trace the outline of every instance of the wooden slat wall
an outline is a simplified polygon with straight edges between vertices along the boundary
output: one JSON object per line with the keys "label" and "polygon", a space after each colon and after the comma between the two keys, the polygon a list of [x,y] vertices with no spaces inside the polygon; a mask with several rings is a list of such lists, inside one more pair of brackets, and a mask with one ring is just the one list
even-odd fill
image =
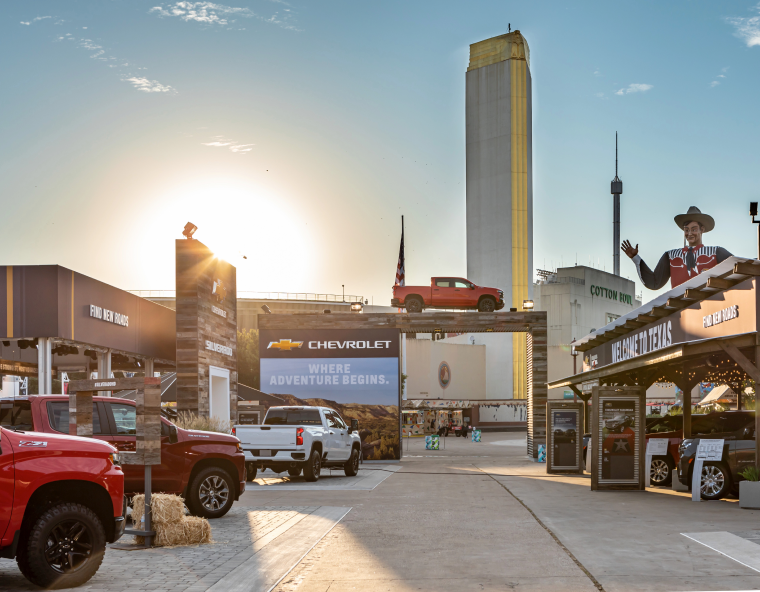
{"label": "wooden slat wall", "polygon": [[[236,273],[234,266],[214,257],[210,250],[197,240],[176,240],[176,316],[177,338],[177,408],[179,412],[188,411],[205,417],[209,415],[209,365],[230,370],[230,413],[233,420],[237,417],[237,320]],[[225,301],[219,304],[212,293],[215,279],[222,279],[227,290]],[[232,348],[232,357],[205,348],[206,340]],[[213,305],[227,312],[226,318],[212,312]]]}

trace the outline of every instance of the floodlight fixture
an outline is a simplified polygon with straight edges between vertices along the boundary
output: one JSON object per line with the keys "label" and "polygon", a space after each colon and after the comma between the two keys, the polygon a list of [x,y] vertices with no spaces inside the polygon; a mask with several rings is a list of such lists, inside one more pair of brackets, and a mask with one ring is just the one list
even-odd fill
{"label": "floodlight fixture", "polygon": [[352,313],[361,313],[363,310],[363,304],[359,301],[360,302],[355,302],[351,304],[350,309]]}
{"label": "floodlight fixture", "polygon": [[750,202],[750,213],[749,211],[750,216],[754,217],[758,215],[758,202]]}
{"label": "floodlight fixture", "polygon": [[760,259],[760,220],[755,220],[755,218],[758,214],[758,202],[750,202],[750,215],[752,219],[752,223],[757,224],[758,226],[758,259]]}
{"label": "floodlight fixture", "polygon": [[523,309],[526,310],[533,310],[534,308],[534,302],[531,300],[524,300],[523,303]]}
{"label": "floodlight fixture", "polygon": [[197,226],[190,222],[188,222],[185,226],[183,231],[182,233],[188,240],[192,240],[193,235],[197,230]]}
{"label": "floodlight fixture", "polygon": [[261,308],[264,312],[266,314],[272,314],[272,313],[269,307],[265,304],[266,305],[262,305]]}

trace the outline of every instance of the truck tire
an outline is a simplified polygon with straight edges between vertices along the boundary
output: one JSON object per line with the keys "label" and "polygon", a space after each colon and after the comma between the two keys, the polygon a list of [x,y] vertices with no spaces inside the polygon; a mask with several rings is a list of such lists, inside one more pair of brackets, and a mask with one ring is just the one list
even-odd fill
{"label": "truck tire", "polygon": [[423,306],[423,302],[417,297],[410,297],[405,300],[405,308],[408,313],[418,313],[422,312]]}
{"label": "truck tire", "polygon": [[209,467],[200,471],[194,478],[188,490],[187,507],[193,515],[211,519],[222,517],[231,509],[235,495],[235,483],[226,471],[217,467]]}
{"label": "truck tire", "polygon": [[486,297],[481,300],[478,305],[478,310],[481,312],[494,312],[496,304],[494,298]]}
{"label": "truck tire", "polygon": [[357,448],[353,448],[350,456],[348,461],[344,464],[344,471],[346,476],[351,477],[358,475],[359,465],[359,453]]}
{"label": "truck tire", "polygon": [[255,480],[257,473],[257,465],[252,462],[246,464],[246,473],[247,481],[251,482]]}
{"label": "truck tire", "polygon": [[669,455],[655,456],[652,459],[650,474],[650,483],[654,486],[671,486],[675,464],[672,458]]}
{"label": "truck tire", "polygon": [[95,512],[83,505],[64,501],[45,510],[34,522],[28,534],[18,550],[17,561],[19,568],[27,579],[38,586],[48,589],[71,588],[83,585],[96,573],[104,557],[106,542],[104,527]]}
{"label": "truck tire", "polygon": [[321,470],[321,456],[319,450],[313,449],[309,459],[303,468],[304,479],[308,482],[316,482],[319,478]]}
{"label": "truck tire", "polygon": [[301,467],[294,467],[288,469],[288,474],[292,477],[296,477],[300,476],[301,472]]}

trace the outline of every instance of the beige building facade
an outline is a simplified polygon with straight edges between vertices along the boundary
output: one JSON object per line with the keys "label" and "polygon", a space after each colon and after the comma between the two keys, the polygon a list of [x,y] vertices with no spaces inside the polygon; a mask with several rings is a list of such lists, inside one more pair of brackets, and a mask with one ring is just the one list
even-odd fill
{"label": "beige building facade", "polygon": [[405,388],[407,400],[419,399],[436,400],[477,400],[486,399],[485,377],[486,373],[486,347],[481,345],[459,345],[425,339],[406,339],[406,359],[407,377]]}

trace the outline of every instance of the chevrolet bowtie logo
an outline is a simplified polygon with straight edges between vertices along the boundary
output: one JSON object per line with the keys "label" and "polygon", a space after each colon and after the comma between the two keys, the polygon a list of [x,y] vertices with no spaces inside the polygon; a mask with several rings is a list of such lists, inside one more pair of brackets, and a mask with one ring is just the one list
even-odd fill
{"label": "chevrolet bowtie logo", "polygon": [[289,339],[282,339],[278,342],[270,342],[267,349],[277,349],[281,351],[287,352],[295,348],[301,348],[304,342],[300,341],[292,341]]}

